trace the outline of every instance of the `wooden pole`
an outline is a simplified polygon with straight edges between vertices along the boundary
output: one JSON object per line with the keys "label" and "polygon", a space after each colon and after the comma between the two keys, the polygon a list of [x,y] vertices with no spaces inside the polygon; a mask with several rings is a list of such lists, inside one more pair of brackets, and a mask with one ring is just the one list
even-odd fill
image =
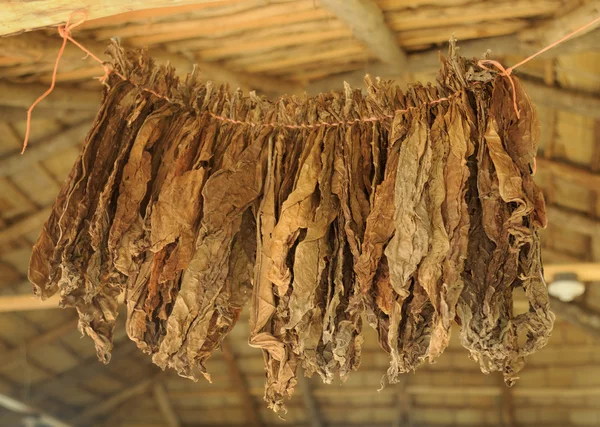
{"label": "wooden pole", "polygon": [[[47,1],[15,2],[0,2],[0,15],[2,19],[0,23],[0,36],[13,34],[65,23],[74,10],[82,10],[86,12],[87,19],[92,19],[105,17],[135,10],[152,8],[175,4],[181,5],[223,1],[221,0],[131,0],[124,2],[109,0],[81,0],[75,3],[68,0],[45,0]],[[85,15],[77,15],[74,19],[80,19]]]}
{"label": "wooden pole", "polygon": [[249,422],[252,426],[259,427],[263,425],[259,412],[255,405],[247,383],[240,369],[235,360],[235,356],[234,354],[228,338],[226,337],[221,344],[223,352],[222,353],[228,367],[230,379],[235,389],[239,392],[245,411],[249,418]]}
{"label": "wooden pole", "polygon": [[159,409],[168,427],[180,427],[180,423],[178,418],[173,408],[166,391],[164,385],[161,383],[159,383],[154,386],[153,391],[154,397],[157,403]]}
{"label": "wooden pole", "polygon": [[339,19],[347,24],[352,30],[355,37],[366,44],[370,51],[374,53],[382,62],[389,64],[399,72],[401,72],[406,68],[408,60],[406,54],[396,41],[396,35],[386,24],[383,13],[377,4],[372,0],[321,0],[321,4],[335,14]]}
{"label": "wooden pole", "polygon": [[310,423],[311,427],[325,427],[325,424],[321,415],[318,404],[313,394],[311,385],[306,377],[301,372],[297,377],[298,385],[299,385],[307,412],[310,418]]}

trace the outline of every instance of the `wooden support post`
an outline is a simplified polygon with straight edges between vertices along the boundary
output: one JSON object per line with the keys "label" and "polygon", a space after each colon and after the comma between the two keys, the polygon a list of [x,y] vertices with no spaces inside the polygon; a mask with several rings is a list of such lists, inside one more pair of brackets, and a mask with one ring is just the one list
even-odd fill
{"label": "wooden support post", "polygon": [[235,356],[234,354],[228,338],[225,338],[222,342],[222,353],[228,367],[230,378],[234,388],[239,392],[246,414],[248,414],[250,424],[256,427],[259,427],[263,425],[260,415],[256,407],[248,385],[240,369],[235,360]]}
{"label": "wooden support post", "polygon": [[318,404],[312,392],[312,388],[310,383],[308,379],[302,373],[298,375],[297,379],[302,395],[307,412],[310,418],[310,423],[311,427],[324,427],[325,425],[319,410]]}
{"label": "wooden support post", "polygon": [[404,376],[397,385],[398,390],[397,393],[397,417],[392,424],[392,427],[411,427],[412,423],[410,415],[413,406],[412,401],[412,397],[406,392],[407,386],[407,380]]}
{"label": "wooden support post", "polygon": [[512,388],[507,386],[504,382],[503,375],[497,375],[499,386],[503,392],[498,397],[499,411],[501,423],[499,424],[505,427],[516,427],[512,392]]}
{"label": "wooden support post", "polygon": [[321,0],[321,4],[335,14],[339,19],[347,24],[352,30],[355,37],[365,43],[371,52],[372,52],[383,62],[391,65],[399,74],[406,70],[408,60],[405,53],[396,41],[396,34],[387,26],[382,12],[378,5],[372,0]]}
{"label": "wooden support post", "polygon": [[176,414],[168,397],[167,393],[163,384],[159,383],[154,386],[153,390],[154,398],[163,417],[167,426],[170,427],[180,427],[180,423]]}

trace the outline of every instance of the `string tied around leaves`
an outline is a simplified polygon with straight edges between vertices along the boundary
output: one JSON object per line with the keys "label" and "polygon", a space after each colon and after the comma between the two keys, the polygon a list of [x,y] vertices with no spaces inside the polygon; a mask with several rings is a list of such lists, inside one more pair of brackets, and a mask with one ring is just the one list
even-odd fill
{"label": "string tied around leaves", "polygon": [[[27,111],[27,119],[25,135],[21,154],[25,153],[30,134],[32,112],[36,105],[49,95],[53,90],[56,84],[58,67],[68,41],[74,44],[103,67],[105,74],[97,78],[101,83],[105,83],[111,74],[115,74],[124,81],[128,81],[140,89],[172,103],[169,98],[150,89],[139,86],[123,75],[112,69],[103,61],[72,37],[71,31],[86,21],[88,16],[85,10],[75,10],[68,18],[65,24],[58,27],[58,32],[63,40],[61,47],[57,55],[52,75],[51,84],[47,91],[35,100]],[[501,63],[495,60],[483,59],[478,62],[478,66],[485,70],[493,71],[485,65],[492,65],[499,71],[499,75],[507,78],[511,84],[513,99],[513,106],[518,119],[520,115],[517,102],[516,87],[512,76],[512,71],[552,48],[562,43],[575,35],[600,22],[600,15],[593,20],[542,49],[509,68],[505,68]],[[395,115],[385,115],[381,117],[371,117],[331,123],[321,122],[316,124],[282,125],[277,125],[273,123],[264,123],[263,126],[275,126],[293,129],[300,129],[313,128],[321,126],[340,126],[360,122],[374,122],[393,118]],[[256,123],[244,122],[210,113],[213,118],[225,122],[256,127]],[[431,101],[427,105],[433,105],[447,100],[454,95]],[[71,19],[78,14],[83,14],[82,19],[71,25]],[[407,112],[409,108],[402,110],[396,110],[395,114]]]}

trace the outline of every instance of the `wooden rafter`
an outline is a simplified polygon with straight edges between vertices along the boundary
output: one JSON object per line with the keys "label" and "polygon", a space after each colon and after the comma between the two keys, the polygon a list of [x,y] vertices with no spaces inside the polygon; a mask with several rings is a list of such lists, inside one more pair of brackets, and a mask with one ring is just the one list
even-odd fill
{"label": "wooden rafter", "polygon": [[406,54],[396,41],[396,35],[386,24],[383,13],[377,4],[372,0],[321,0],[321,4],[331,11],[351,28],[355,37],[366,44],[370,51],[374,53],[382,62],[389,64],[400,72],[406,68],[408,60]]}
{"label": "wooden rafter", "polygon": [[547,206],[548,220],[550,224],[557,224],[565,228],[585,235],[596,236],[600,237],[600,221],[583,214],[554,206]]}
{"label": "wooden rafter", "polygon": [[[43,102],[43,108],[50,109],[61,109],[66,110],[71,109],[97,111],[99,106],[100,98],[100,91],[92,91],[70,86],[57,86],[51,95],[46,98]],[[2,93],[2,97],[0,97],[0,105],[14,107],[29,108],[32,102],[48,89],[48,85],[28,83],[29,84],[20,84],[0,82],[0,93]],[[43,65],[40,65],[40,69],[43,69]]]}
{"label": "wooden rafter", "polygon": [[[228,83],[234,88],[239,87],[245,90],[258,90],[269,94],[285,92],[292,93],[299,92],[300,87],[294,83],[290,83],[280,79],[233,72],[214,63],[193,61],[187,56],[180,53],[170,52],[159,47],[151,47],[148,52],[158,64],[170,63],[177,71],[182,76],[192,71],[195,63],[203,78],[212,79],[220,83]],[[39,33],[30,33],[6,39],[0,39],[0,55],[13,55],[25,46],[31,46],[32,52],[28,53],[23,61],[24,66],[34,67],[36,73],[51,72],[56,58],[48,54],[49,50],[53,52],[58,50],[60,38],[52,37]],[[27,107],[42,93],[46,90],[47,86],[37,84],[29,86],[0,83],[0,91],[5,94],[14,96],[3,96],[0,105]],[[72,89],[67,93],[61,92],[62,87],[58,86],[54,93],[41,104],[42,107],[50,107],[49,101],[53,99],[56,104],[61,103],[60,108],[76,108],[79,103],[85,108],[97,109],[99,104],[99,91],[90,99],[86,99],[90,91],[84,91],[80,89]],[[97,68],[97,75],[102,75],[102,68],[91,60],[83,61],[81,50],[72,44],[68,43],[61,61],[61,69],[67,71],[93,67]],[[75,39],[100,58],[108,58],[104,55],[108,42],[101,42],[82,36],[78,36],[75,32]],[[29,90],[25,93],[21,92],[24,88]],[[127,39],[122,43],[127,47]],[[0,77],[3,72],[0,68]],[[14,41],[10,39],[20,39]]]}
{"label": "wooden rafter", "polygon": [[65,23],[76,7],[86,12],[88,18],[92,19],[105,17],[134,10],[165,6],[171,4],[181,5],[198,3],[217,2],[223,0],[131,0],[124,2],[109,0],[90,0],[80,1],[74,6],[72,1],[66,0],[51,0],[41,2],[37,1],[29,2],[0,2],[0,15],[3,19],[0,23],[0,36],[28,31],[50,26],[54,26]]}
{"label": "wooden rafter", "polygon": [[98,403],[92,404],[77,415],[70,422],[76,425],[88,425],[91,420],[106,413],[120,404],[146,391],[166,374],[162,371],[146,379],[138,382],[129,387],[125,388],[118,393]]}
{"label": "wooden rafter", "polygon": [[566,89],[553,88],[521,77],[521,80],[524,84],[526,92],[535,102],[541,105],[559,110],[569,111],[583,116],[596,118],[600,117],[600,98],[592,95],[581,93]]}
{"label": "wooden rafter", "polygon": [[221,342],[223,356],[228,367],[229,376],[235,390],[239,392],[245,412],[249,418],[249,422],[252,426],[259,427],[263,425],[260,414],[255,405],[246,380],[237,363],[228,337]]}
{"label": "wooden rafter", "polygon": [[16,222],[1,230],[0,231],[0,247],[2,247],[10,242],[15,240],[24,234],[40,229],[43,224],[50,214],[51,209],[49,208],[44,208]]}
{"label": "wooden rafter", "polygon": [[[0,313],[18,312],[27,311],[32,311],[50,309],[58,309],[60,299],[58,294],[53,295],[53,296],[42,301],[37,298],[32,294],[20,294],[16,295],[6,295],[0,296]],[[125,295],[121,294],[118,299],[119,303],[123,303]]]}
{"label": "wooden rafter", "polygon": [[32,166],[36,163],[45,159],[52,154],[61,152],[66,149],[78,144],[82,143],[91,126],[90,120],[86,120],[61,131],[50,137],[44,139],[43,143],[30,146],[27,151],[27,155],[23,156],[19,153],[0,159],[0,177],[5,176],[9,176]]}
{"label": "wooden rafter", "polygon": [[561,179],[591,190],[595,190],[600,188],[600,173],[596,173],[584,168],[572,165],[564,162],[537,157],[537,167],[541,170],[547,170]]}
{"label": "wooden rafter", "polygon": [[[74,114],[81,113],[74,109],[42,108],[35,108],[35,119],[41,119],[62,120],[71,118]],[[10,123],[13,123],[25,120],[27,112],[27,108],[23,107],[9,107],[0,105],[0,120]],[[95,111],[90,109],[90,118],[96,113],[98,104]],[[4,171],[0,168],[0,173]]]}
{"label": "wooden rafter", "polygon": [[[44,333],[36,336],[25,342],[25,347],[29,353],[37,348],[38,348],[61,338],[75,331],[77,326],[77,320],[71,319]],[[10,366],[22,359],[23,355],[23,349],[19,347],[0,354],[0,366],[5,367]]]}
{"label": "wooden rafter", "polygon": [[[34,392],[32,398],[33,402],[41,402],[49,396],[57,389],[64,388],[68,388],[77,384],[92,376],[105,371],[106,366],[98,361],[96,355],[94,355],[68,370],[40,383],[36,383],[33,387]],[[123,342],[116,345],[112,353],[111,360],[121,360],[128,356],[136,350],[136,346],[127,339],[123,337]]]}
{"label": "wooden rafter", "polygon": [[[546,23],[520,33],[520,38],[527,41],[535,41],[539,46],[543,47],[578,29],[588,23],[594,18],[600,16],[600,0],[592,0],[565,14],[562,14]],[[596,28],[600,26],[600,22],[595,25],[573,37],[579,37],[594,30]]]}
{"label": "wooden rafter", "polygon": [[[44,301],[40,301],[36,299],[31,295],[6,295],[0,296],[0,312],[14,312],[49,309],[57,309],[59,300],[58,296],[56,295]],[[566,272],[576,273],[581,281],[600,281],[600,263],[561,263],[559,264],[548,264],[544,266],[545,279],[551,282],[557,273]],[[554,213],[559,212],[563,223],[568,223],[571,214],[564,214],[562,210],[557,208],[549,207],[551,218]],[[232,359],[235,365],[235,360],[229,356],[227,344],[224,344],[223,354],[227,360]],[[591,221],[596,227],[600,223],[594,222],[590,218],[584,221]],[[585,224],[579,224],[576,219],[575,223],[578,228]],[[119,300],[122,304],[123,296],[120,295]],[[573,229],[579,232],[579,228]],[[580,232],[585,232],[582,228]],[[240,372],[240,378],[243,379]],[[564,224],[569,226],[572,224]],[[581,218],[575,215],[576,218]]]}
{"label": "wooden rafter", "polygon": [[[407,385],[406,393],[412,396],[427,395],[445,396],[449,395],[472,396],[500,396],[505,385],[465,386],[458,387],[454,386],[420,385]],[[513,393],[514,398],[543,397],[566,397],[573,398],[590,396],[600,396],[600,386],[582,386],[580,387],[540,387],[514,388]],[[316,397],[329,398],[334,395],[337,399],[346,397],[351,398],[359,398],[365,396],[373,396],[373,389],[368,387],[358,388],[328,388],[324,387],[313,390]],[[217,390],[208,389],[200,391],[173,391],[170,395],[171,399],[186,398],[200,398],[208,396],[231,396],[231,389]],[[249,390],[253,396],[261,396],[265,393],[263,388],[253,388]],[[457,370],[449,370],[445,371],[435,370],[439,373],[456,374]],[[384,394],[393,393],[393,388],[389,387],[380,392]],[[479,375],[478,371],[470,371]]]}
{"label": "wooden rafter", "polygon": [[173,408],[164,386],[162,383],[157,383],[153,388],[153,392],[154,398],[161,413],[165,421],[165,424],[169,427],[180,427],[180,423],[178,418]]}
{"label": "wooden rafter", "polygon": [[310,423],[311,427],[324,427],[325,425],[323,418],[319,410],[318,404],[313,394],[311,385],[307,378],[303,374],[299,374],[297,377],[298,384],[301,392],[305,407],[310,418]]}

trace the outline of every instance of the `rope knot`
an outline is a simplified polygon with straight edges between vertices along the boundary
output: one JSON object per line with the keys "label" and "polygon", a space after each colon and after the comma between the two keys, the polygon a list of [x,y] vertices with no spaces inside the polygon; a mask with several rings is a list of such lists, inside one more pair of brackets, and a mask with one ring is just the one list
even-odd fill
{"label": "rope knot", "polygon": [[499,62],[495,60],[484,59],[478,61],[478,66],[485,70],[490,71],[494,71],[490,68],[486,67],[485,63],[491,65],[498,69],[500,75],[507,78],[511,84],[512,90],[513,104],[514,110],[518,119],[520,119],[520,112],[518,108],[517,99],[516,87],[513,79],[511,76],[512,72],[515,67],[506,68]]}

